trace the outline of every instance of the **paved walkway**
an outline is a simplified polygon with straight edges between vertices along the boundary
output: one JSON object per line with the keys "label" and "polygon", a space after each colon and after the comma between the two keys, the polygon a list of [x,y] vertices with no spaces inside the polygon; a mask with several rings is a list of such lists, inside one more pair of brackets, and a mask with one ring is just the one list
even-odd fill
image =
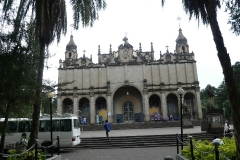
{"label": "paved walkway", "polygon": [[[112,137],[127,136],[134,136],[151,135],[157,135],[174,134],[180,134],[181,132],[181,128],[179,127],[170,127],[166,128],[158,128],[140,129],[136,129],[118,130],[111,130],[109,134],[111,138]],[[100,131],[83,131],[81,135],[81,138],[98,137],[105,137],[106,135],[104,130]],[[183,129],[183,134],[200,133],[205,133],[205,131],[202,132],[200,126],[194,126],[193,128],[189,128]]]}
{"label": "paved walkway", "polygon": [[[176,134],[180,134],[181,132],[181,128],[179,127],[168,127],[166,128],[157,128],[139,129],[135,129],[117,130],[111,130],[109,134],[110,137],[129,136],[133,136],[152,135],[157,135]],[[83,131],[81,135],[81,138],[98,137],[105,137],[106,135],[104,130],[100,131]],[[201,131],[201,126],[195,126],[192,128],[183,128],[183,134],[200,133],[206,133],[205,131]],[[233,128],[233,125],[230,125],[230,128]]]}

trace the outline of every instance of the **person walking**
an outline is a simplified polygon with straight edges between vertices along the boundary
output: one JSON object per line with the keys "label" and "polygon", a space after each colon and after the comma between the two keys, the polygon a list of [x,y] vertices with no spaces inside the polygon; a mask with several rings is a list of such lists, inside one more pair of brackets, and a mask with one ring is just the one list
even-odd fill
{"label": "person walking", "polygon": [[111,127],[109,123],[108,124],[108,120],[106,120],[105,123],[104,128],[106,131],[106,136],[108,139],[109,141],[109,133],[111,129]]}

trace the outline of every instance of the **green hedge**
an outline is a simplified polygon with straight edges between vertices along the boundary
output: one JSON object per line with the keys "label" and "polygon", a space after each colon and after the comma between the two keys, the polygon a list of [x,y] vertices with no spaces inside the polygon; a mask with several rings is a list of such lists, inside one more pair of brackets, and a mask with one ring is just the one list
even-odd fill
{"label": "green hedge", "polygon": [[[194,150],[193,149],[194,153],[195,160],[215,160],[215,153],[214,149],[215,147],[212,142],[211,142],[207,140],[201,140],[195,141],[197,140],[192,139]],[[221,145],[219,145],[219,148],[220,160],[226,160],[225,156],[230,159],[235,159],[236,153],[235,139],[233,138],[229,138],[225,137],[221,140],[225,143]],[[184,147],[182,151],[182,155],[187,158],[191,160],[191,156],[190,143],[188,143],[187,146]]]}

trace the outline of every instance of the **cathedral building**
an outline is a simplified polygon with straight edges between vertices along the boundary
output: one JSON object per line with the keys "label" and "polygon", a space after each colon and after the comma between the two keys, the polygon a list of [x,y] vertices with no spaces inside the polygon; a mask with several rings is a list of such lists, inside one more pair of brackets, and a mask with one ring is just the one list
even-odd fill
{"label": "cathedral building", "polygon": [[160,59],[156,60],[154,54],[153,44],[151,42],[150,51],[142,51],[140,42],[139,47],[136,51],[129,42],[127,37],[123,37],[123,44],[120,44],[116,51],[112,51],[111,45],[108,53],[101,53],[100,45],[98,48],[98,64],[92,63],[92,57],[85,56],[78,58],[77,47],[71,34],[70,40],[66,47],[65,55],[65,59],[59,61],[58,78],[58,83],[71,82],[70,84],[58,88],[57,99],[57,109],[58,113],[70,113],[86,118],[88,124],[95,124],[97,115],[105,120],[107,119],[111,123],[149,122],[151,115],[159,115],[166,118],[173,118],[182,116],[180,108],[181,104],[177,91],[180,87],[184,89],[183,100],[182,104],[186,108],[192,119],[198,120],[202,118],[202,112],[200,98],[200,90],[195,57],[193,52],[189,52],[189,47],[186,39],[183,34],[181,29],[179,29],[179,34],[176,40],[176,47],[173,53],[167,49],[165,53],[160,53]]}

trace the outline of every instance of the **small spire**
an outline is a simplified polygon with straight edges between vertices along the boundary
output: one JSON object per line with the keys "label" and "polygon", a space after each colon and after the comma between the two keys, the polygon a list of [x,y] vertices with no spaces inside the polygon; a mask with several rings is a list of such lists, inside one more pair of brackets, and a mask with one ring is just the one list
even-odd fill
{"label": "small spire", "polygon": [[92,60],[92,55],[90,55],[90,60]]}
{"label": "small spire", "polygon": [[139,42],[139,51],[142,52],[141,42],[140,44]]}
{"label": "small spire", "polygon": [[98,45],[98,54],[100,55],[101,54],[100,45]]}
{"label": "small spire", "polygon": [[166,52],[169,53],[168,48],[169,46],[168,45],[166,46],[167,50]]}
{"label": "small spire", "polygon": [[110,46],[109,53],[112,54],[112,45],[110,43]]}
{"label": "small spire", "polygon": [[180,28],[180,22],[181,18],[179,17],[177,17],[177,19],[179,22],[179,30]]}
{"label": "small spire", "polygon": [[85,52],[87,51],[83,50],[84,54],[83,53],[83,58],[85,58]]}
{"label": "small spire", "polygon": [[154,52],[153,47],[153,43],[151,41],[151,52]]}

